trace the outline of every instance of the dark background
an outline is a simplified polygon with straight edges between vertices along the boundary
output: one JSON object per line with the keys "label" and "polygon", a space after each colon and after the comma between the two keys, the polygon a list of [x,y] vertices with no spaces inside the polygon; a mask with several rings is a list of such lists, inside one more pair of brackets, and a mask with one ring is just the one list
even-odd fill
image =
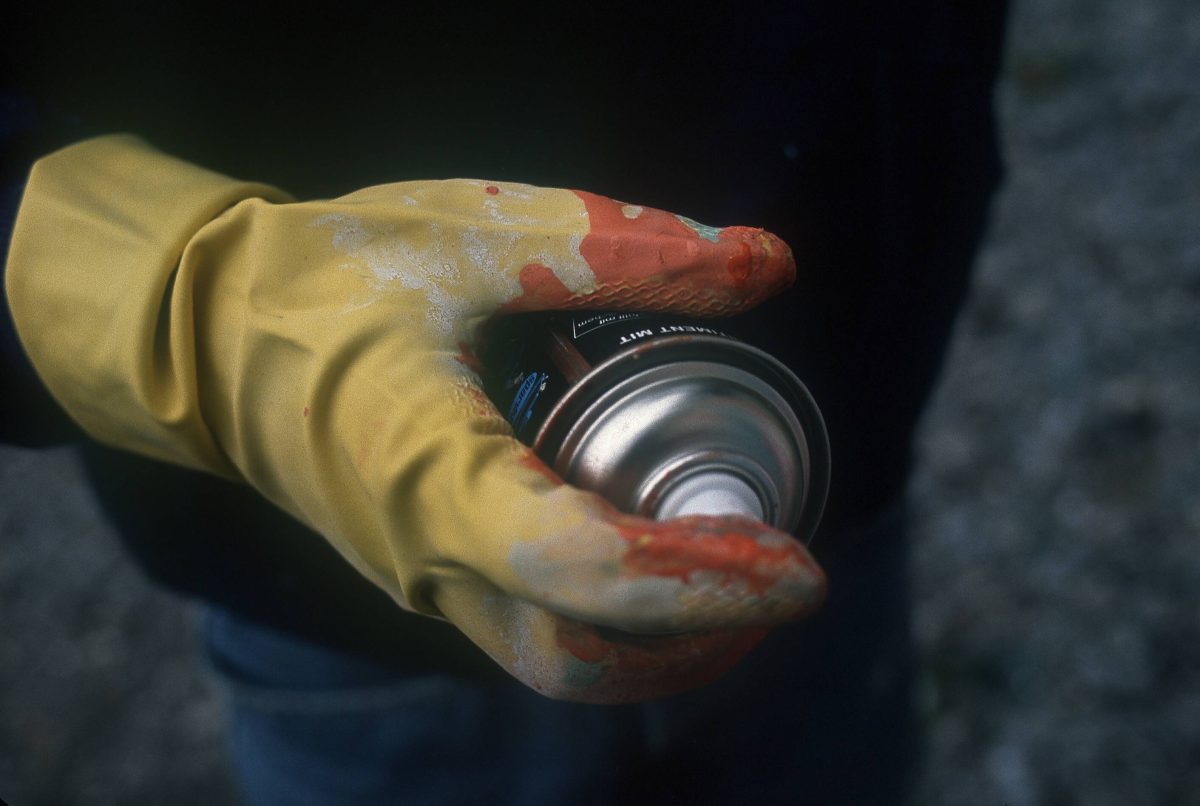
{"label": "dark background", "polygon": [[[1200,804],[1200,338],[1200,8],[1184,0],[1125,4],[1079,0],[1028,1],[1015,6],[999,106],[1009,175],[942,382],[922,428],[912,497],[915,511],[916,633],[923,665],[918,695],[927,746],[918,802],[936,804]],[[220,703],[202,671],[187,606],[146,584],[101,520],[70,453],[0,449],[0,796],[14,804],[231,803],[224,770]],[[281,147],[279,165],[305,157],[303,142]],[[266,165],[226,168],[250,177],[271,173]],[[337,88],[314,88],[315,99]]]}

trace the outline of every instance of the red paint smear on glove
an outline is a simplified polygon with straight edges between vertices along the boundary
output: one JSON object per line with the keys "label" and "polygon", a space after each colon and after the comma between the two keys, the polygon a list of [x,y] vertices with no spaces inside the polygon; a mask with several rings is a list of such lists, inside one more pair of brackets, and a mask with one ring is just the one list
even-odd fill
{"label": "red paint smear on glove", "polygon": [[[795,277],[795,263],[790,249],[781,239],[760,229],[748,227],[728,227],[718,231],[717,243],[704,238],[674,214],[646,207],[635,218],[625,217],[623,203],[584,191],[574,191],[587,207],[591,229],[579,248],[603,289],[643,285],[665,286],[665,293],[649,295],[656,308],[671,308],[673,302],[701,301],[706,313],[727,314],[753,306],[787,287]],[[689,312],[701,312],[690,306]]]}
{"label": "red paint smear on glove", "polygon": [[595,627],[559,616],[556,620],[556,642],[574,657],[598,669],[598,679],[582,692],[572,692],[572,699],[605,703],[633,702],[671,695],[712,683],[727,672],[767,634],[768,628],[757,627],[734,631],[715,631],[672,636],[641,636],[612,633],[600,634]]}
{"label": "red paint smear on glove", "polygon": [[560,309],[568,306],[574,295],[550,268],[542,264],[532,263],[524,266],[518,276],[523,292],[521,296],[502,306],[501,313],[510,313]]}
{"label": "red paint smear on glove", "polygon": [[754,522],[735,518],[697,516],[656,523],[640,522],[614,524],[629,547],[623,559],[624,567],[635,575],[677,578],[687,584],[695,571],[717,572],[724,575],[726,584],[743,583],[751,594],[762,595],[782,579],[794,579],[801,575],[810,577],[823,595],[823,574],[799,543],[791,540],[781,541],[779,545],[766,545],[759,539],[761,527],[755,528]]}
{"label": "red paint smear on glove", "polygon": [[694,315],[729,315],[754,306],[790,285],[796,273],[792,251],[781,239],[758,228],[733,226],[718,231],[716,242],[706,239],[672,213],[643,207],[636,218],[629,218],[621,211],[629,205],[585,191],[572,191],[583,201],[589,217],[589,231],[580,244],[580,252],[596,277],[596,290],[585,294],[573,294],[547,265],[533,263],[524,266],[518,276],[524,293],[501,308],[504,313],[587,308],[672,311]]}

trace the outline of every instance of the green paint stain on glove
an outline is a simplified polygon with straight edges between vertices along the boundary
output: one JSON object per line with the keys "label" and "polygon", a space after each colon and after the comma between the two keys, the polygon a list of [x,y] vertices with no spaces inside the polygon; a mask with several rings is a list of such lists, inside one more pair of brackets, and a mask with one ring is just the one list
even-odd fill
{"label": "green paint stain on glove", "polygon": [[718,242],[721,228],[713,227],[699,223],[691,219],[681,215],[676,215],[676,218],[698,234],[702,238],[714,243]]}
{"label": "green paint stain on glove", "polygon": [[567,657],[566,662],[562,670],[562,681],[565,688],[569,690],[579,691],[586,690],[600,683],[605,678],[606,670],[604,665],[597,663],[591,663],[572,657]]}

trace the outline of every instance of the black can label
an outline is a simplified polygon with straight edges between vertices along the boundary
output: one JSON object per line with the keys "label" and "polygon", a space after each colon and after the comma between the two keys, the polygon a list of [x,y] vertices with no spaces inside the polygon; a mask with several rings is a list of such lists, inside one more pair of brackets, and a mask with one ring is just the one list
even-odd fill
{"label": "black can label", "polygon": [[486,369],[484,389],[512,426],[516,437],[527,444],[533,441],[549,413],[566,392],[595,366],[626,350],[632,351],[648,341],[671,336],[688,335],[713,336],[735,340],[732,336],[705,323],[684,317],[645,313],[582,311],[578,312],[523,315],[499,322],[489,336],[483,358]]}

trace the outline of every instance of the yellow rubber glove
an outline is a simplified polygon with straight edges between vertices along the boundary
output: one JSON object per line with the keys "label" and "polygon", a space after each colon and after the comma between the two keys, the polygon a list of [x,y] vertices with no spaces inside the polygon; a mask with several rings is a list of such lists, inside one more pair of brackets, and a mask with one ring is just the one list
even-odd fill
{"label": "yellow rubber glove", "polygon": [[705,683],[724,672],[772,625],[807,613],[823,599],[824,577],[800,542],[753,521],[698,516],[659,524],[619,513],[596,496],[564,485],[525,447],[482,393],[471,355],[480,327],[492,314],[572,307],[658,309],[700,315],[733,314],[791,283],[795,268],[787,245],[758,229],[704,227],[687,219],[581,192],[466,180],[410,182],[373,187],[330,201],[295,203],[274,188],[232,180],[165,156],[132,137],[109,137],[80,143],[36,164],[20,207],[7,270],[9,300],[23,344],[51,391],[90,434],[112,445],[243,480],[331,541],[357,569],[408,609],[449,619],[516,677],[549,696],[597,703],[656,697]]}

